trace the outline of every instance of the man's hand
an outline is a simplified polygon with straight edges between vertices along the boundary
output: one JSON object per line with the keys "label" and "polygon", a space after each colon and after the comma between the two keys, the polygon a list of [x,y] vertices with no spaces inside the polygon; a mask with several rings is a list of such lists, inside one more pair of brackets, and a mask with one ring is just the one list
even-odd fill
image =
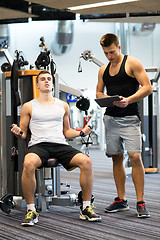
{"label": "man's hand", "polygon": [[91,126],[87,125],[82,129],[81,133],[82,132],[85,134],[82,136],[86,136],[89,135],[92,131],[92,130]]}
{"label": "man's hand", "polygon": [[123,108],[127,107],[129,103],[128,98],[127,98],[120,96],[121,100],[119,101],[114,101],[113,104],[114,105],[118,107]]}
{"label": "man's hand", "polygon": [[12,124],[10,127],[12,133],[14,133],[16,137],[21,137],[23,133],[21,129],[15,124]]}

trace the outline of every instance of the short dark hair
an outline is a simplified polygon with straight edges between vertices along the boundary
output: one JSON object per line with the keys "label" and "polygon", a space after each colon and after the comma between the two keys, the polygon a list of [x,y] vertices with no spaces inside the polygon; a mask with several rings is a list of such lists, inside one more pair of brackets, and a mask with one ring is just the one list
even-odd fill
{"label": "short dark hair", "polygon": [[109,33],[104,35],[103,35],[101,39],[100,40],[100,45],[103,47],[108,47],[112,45],[114,43],[118,48],[119,43],[119,39],[118,38],[115,34]]}
{"label": "short dark hair", "polygon": [[50,72],[46,70],[42,70],[42,72],[41,70],[37,76],[36,81],[36,83],[38,83],[38,79],[40,75],[45,74],[50,74],[51,76],[51,73]]}

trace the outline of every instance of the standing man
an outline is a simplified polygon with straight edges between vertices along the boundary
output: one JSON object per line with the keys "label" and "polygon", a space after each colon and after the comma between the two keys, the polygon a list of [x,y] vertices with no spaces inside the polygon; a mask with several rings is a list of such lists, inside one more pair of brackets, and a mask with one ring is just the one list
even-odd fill
{"label": "standing man", "polygon": [[38,214],[36,211],[34,201],[34,196],[36,187],[35,170],[41,166],[43,166],[49,158],[57,158],[58,162],[62,164],[67,170],[77,167],[80,167],[80,185],[82,189],[83,201],[83,205],[80,212],[80,219],[92,221],[100,221],[101,217],[96,214],[92,209],[90,203],[92,192],[93,177],[92,170],[92,163],[90,158],[78,150],[73,148],[67,143],[65,138],[72,138],[88,135],[91,131],[90,127],[86,125],[81,132],[73,130],[69,126],[69,111],[68,104],[58,99],[53,97],[52,89],[53,87],[53,82],[51,74],[47,71],[41,71],[37,77],[37,87],[39,91],[39,96],[23,105],[21,110],[20,127],[14,124],[13,123],[11,131],[18,137],[22,139],[26,139],[28,131],[30,128],[31,136],[28,147],[28,151],[25,157],[22,176],[22,186],[24,195],[27,205],[27,215],[21,225],[26,226],[31,226],[38,222]]}
{"label": "standing man", "polygon": [[[118,195],[113,203],[104,210],[107,212],[115,212],[129,210],[128,203],[125,196],[125,186],[126,176],[123,161],[124,146],[129,156],[132,166],[132,177],[137,197],[137,217],[151,217],[147,209],[146,204],[143,198],[144,192],[144,169],[141,157],[141,135],[139,105],[138,101],[152,93],[152,88],[148,77],[141,63],[136,58],[122,54],[117,36],[111,33],[102,36],[100,43],[105,55],[109,61],[109,63],[101,67],[99,71],[97,88],[96,89],[96,97],[101,98],[116,95],[120,95],[120,101],[115,101],[112,103],[116,106],[112,107],[106,108],[104,119],[106,138],[106,155],[112,157],[113,163],[113,173]],[[106,86],[107,95],[103,93]]]}

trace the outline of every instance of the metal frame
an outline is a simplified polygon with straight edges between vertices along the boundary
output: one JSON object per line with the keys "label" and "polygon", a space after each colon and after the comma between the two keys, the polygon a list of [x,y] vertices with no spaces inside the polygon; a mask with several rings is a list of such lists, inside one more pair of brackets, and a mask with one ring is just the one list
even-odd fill
{"label": "metal frame", "polygon": [[12,67],[13,63],[13,60],[7,48],[2,48],[1,50],[0,48],[0,52],[2,52],[5,56],[8,62]]}
{"label": "metal frame", "polygon": [[[153,99],[154,103],[153,110],[153,115],[156,115],[157,117],[156,129],[157,137],[156,142],[157,156],[156,156],[158,172],[160,171],[160,147],[159,149],[160,143],[160,80],[160,67],[147,67],[149,68],[145,68],[146,72],[154,72],[156,73],[154,78],[152,80],[153,84],[152,89],[153,87]],[[153,137],[155,137],[154,135]]]}
{"label": "metal frame", "polygon": [[1,98],[1,140],[0,157],[1,157],[0,161],[1,165],[0,164],[1,178],[1,184],[0,195],[2,196],[6,194],[7,188],[7,168],[6,153],[5,148],[6,150],[6,118],[5,120],[6,112],[6,86],[5,77],[3,73],[2,76],[2,80],[1,85],[2,83]]}

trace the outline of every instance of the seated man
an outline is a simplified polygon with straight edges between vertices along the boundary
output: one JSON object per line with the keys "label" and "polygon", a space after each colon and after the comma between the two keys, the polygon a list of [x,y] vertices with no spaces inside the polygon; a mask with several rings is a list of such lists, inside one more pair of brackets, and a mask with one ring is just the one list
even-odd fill
{"label": "seated man", "polygon": [[[53,87],[52,75],[47,71],[41,71],[37,77],[37,87],[39,90],[39,96],[23,105],[21,110],[20,127],[12,123],[12,127],[11,131],[18,137],[22,139],[26,139],[28,130],[29,128],[31,132],[31,138],[28,145],[28,151],[24,159],[24,163],[22,175],[22,187],[27,206],[27,215],[21,225],[26,226],[31,226],[38,222],[38,214],[36,211],[34,201],[34,195],[36,187],[35,170],[46,162],[50,158],[57,158],[58,162],[62,164],[64,168],[68,170],[72,168],[79,167],[80,169],[80,185],[82,190],[83,202],[80,212],[80,219],[92,221],[100,221],[101,217],[99,216],[92,210],[90,202],[92,193],[93,176],[92,171],[92,163],[90,158],[78,150],[73,148],[67,143],[65,138],[74,138],[80,136],[80,131],[75,131],[69,127],[69,113],[68,104],[58,99],[53,97],[52,91]],[[86,125],[83,129],[81,134],[88,135],[91,131],[90,127]]]}

